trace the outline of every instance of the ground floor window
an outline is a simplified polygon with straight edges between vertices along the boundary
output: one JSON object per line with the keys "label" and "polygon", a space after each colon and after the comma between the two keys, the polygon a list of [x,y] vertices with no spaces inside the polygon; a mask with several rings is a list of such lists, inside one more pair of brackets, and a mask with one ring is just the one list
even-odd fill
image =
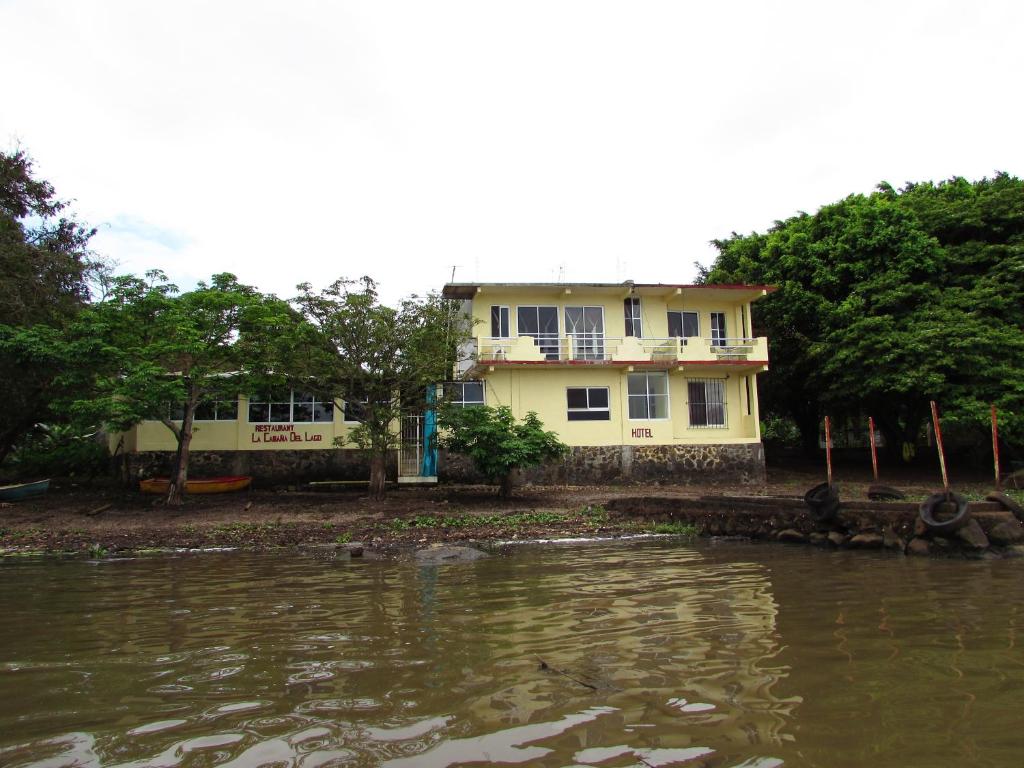
{"label": "ground floor window", "polygon": [[609,387],[568,387],[567,392],[567,419],[573,421],[610,420],[609,397]]}
{"label": "ground floor window", "polygon": [[[237,420],[238,412],[237,400],[232,401],[226,400],[202,400],[197,405],[193,417],[194,421],[232,421]],[[168,405],[168,419],[172,421],[182,421],[184,417],[184,403],[172,404]]]}
{"label": "ground floor window", "polygon": [[455,407],[467,407],[485,405],[484,381],[465,381],[463,382],[445,382],[444,388],[445,397],[448,404]]}
{"label": "ground floor window", "polygon": [[308,392],[289,391],[262,396],[254,396],[249,400],[249,423],[321,423],[333,421],[334,402]]}
{"label": "ground floor window", "polygon": [[726,417],[726,395],[725,380],[719,379],[691,379],[687,381],[689,408],[689,419],[691,427],[723,427],[727,426]]}
{"label": "ground floor window", "polygon": [[666,373],[631,373],[627,375],[628,403],[629,419],[667,419],[669,415],[668,377]]}

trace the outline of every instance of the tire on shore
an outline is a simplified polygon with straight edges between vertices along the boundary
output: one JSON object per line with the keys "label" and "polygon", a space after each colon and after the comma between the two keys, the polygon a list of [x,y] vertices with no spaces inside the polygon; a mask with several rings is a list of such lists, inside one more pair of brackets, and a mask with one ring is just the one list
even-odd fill
{"label": "tire on shore", "polygon": [[[927,528],[934,533],[950,533],[958,530],[968,523],[971,517],[966,498],[958,494],[950,493],[947,499],[947,494],[943,492],[930,495],[922,504],[919,509],[920,518]],[[955,504],[955,510],[952,517],[939,519],[935,514],[946,504]]]}
{"label": "tire on shore", "polygon": [[1011,512],[1020,520],[1024,521],[1024,507],[1006,494],[997,491],[993,491],[986,495],[986,500],[995,502],[999,504],[1005,509]]}

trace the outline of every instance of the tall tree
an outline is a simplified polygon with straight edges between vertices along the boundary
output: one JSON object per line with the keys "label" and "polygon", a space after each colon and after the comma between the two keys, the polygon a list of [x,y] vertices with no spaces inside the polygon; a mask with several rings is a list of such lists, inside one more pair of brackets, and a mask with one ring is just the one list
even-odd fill
{"label": "tall tree", "polygon": [[765,234],[737,235],[715,242],[720,255],[704,279],[709,283],[741,281],[776,284],[779,290],[755,305],[754,321],[771,338],[772,364],[764,386],[764,411],[794,418],[808,446],[817,445],[819,417],[825,412],[841,415],[874,415],[892,448],[913,444],[928,414],[928,400],[941,401],[946,420],[968,429],[982,429],[990,401],[1002,406],[1004,435],[1020,444],[1024,441],[1024,186],[1019,179],[1001,174],[973,183],[958,177],[938,184],[909,184],[899,191],[884,183],[872,195],[854,195],[816,211],[779,222]]}
{"label": "tall tree", "polygon": [[306,372],[323,386],[344,397],[349,404],[358,404],[359,424],[349,433],[349,440],[370,456],[370,496],[379,499],[385,495],[387,454],[398,446],[400,416],[422,412],[426,407],[426,389],[452,377],[458,349],[468,337],[468,328],[457,304],[434,295],[405,298],[396,309],[380,303],[375,282],[367,276],[357,281],[339,280],[320,292],[314,292],[309,284],[300,285],[296,303],[310,323],[317,328],[325,344],[320,354],[308,357]]}
{"label": "tall tree", "polygon": [[[145,419],[160,420],[173,434],[178,446],[167,502],[180,505],[187,478],[195,412],[203,402],[236,400],[239,393],[284,381],[301,337],[300,319],[286,302],[263,294],[226,273],[214,275],[209,283],[201,282],[195,290],[182,293],[159,272],[151,272],[145,280],[132,276],[116,277],[105,300],[96,303],[81,315],[66,354],[89,357],[96,362],[92,396],[75,400],[70,406],[73,413],[104,421],[111,428],[124,430]],[[171,412],[180,408],[180,418]]]}
{"label": "tall tree", "polygon": [[10,153],[0,152],[0,372],[0,399],[4,404],[4,418],[0,420],[0,465],[8,455],[15,443],[37,424],[59,417],[49,408],[55,377],[62,371],[62,361],[54,352],[53,344],[89,298],[88,279],[96,264],[87,247],[94,232],[67,214],[67,203],[58,199],[50,183],[35,178],[32,161],[21,149]]}

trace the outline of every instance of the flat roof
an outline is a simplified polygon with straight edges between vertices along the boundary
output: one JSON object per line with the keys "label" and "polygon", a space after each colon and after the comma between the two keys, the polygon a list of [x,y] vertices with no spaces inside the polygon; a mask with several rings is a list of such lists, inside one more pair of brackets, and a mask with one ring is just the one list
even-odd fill
{"label": "flat roof", "polygon": [[519,282],[459,282],[447,283],[442,290],[442,297],[452,299],[471,299],[478,293],[490,290],[510,291],[527,289],[562,291],[566,289],[596,289],[600,291],[634,291],[641,294],[658,294],[673,293],[677,291],[692,291],[709,292],[726,290],[731,291],[748,291],[757,295],[773,292],[777,287],[768,285],[728,284],[700,284],[635,283],[630,280],[621,283]]}

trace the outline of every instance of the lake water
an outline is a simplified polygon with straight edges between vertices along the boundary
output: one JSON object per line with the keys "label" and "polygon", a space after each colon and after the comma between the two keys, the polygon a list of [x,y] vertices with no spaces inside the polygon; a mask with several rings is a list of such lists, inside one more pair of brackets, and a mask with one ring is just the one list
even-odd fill
{"label": "lake water", "polygon": [[942,561],[737,542],[659,542],[518,546],[511,553],[466,564],[422,567],[410,562],[348,560],[291,553],[214,553],[101,561],[8,559],[0,564],[0,766],[233,766],[373,766],[438,768],[463,765],[618,766],[1021,766],[1024,761],[1024,658],[1018,636],[1024,617],[1024,561]]}

